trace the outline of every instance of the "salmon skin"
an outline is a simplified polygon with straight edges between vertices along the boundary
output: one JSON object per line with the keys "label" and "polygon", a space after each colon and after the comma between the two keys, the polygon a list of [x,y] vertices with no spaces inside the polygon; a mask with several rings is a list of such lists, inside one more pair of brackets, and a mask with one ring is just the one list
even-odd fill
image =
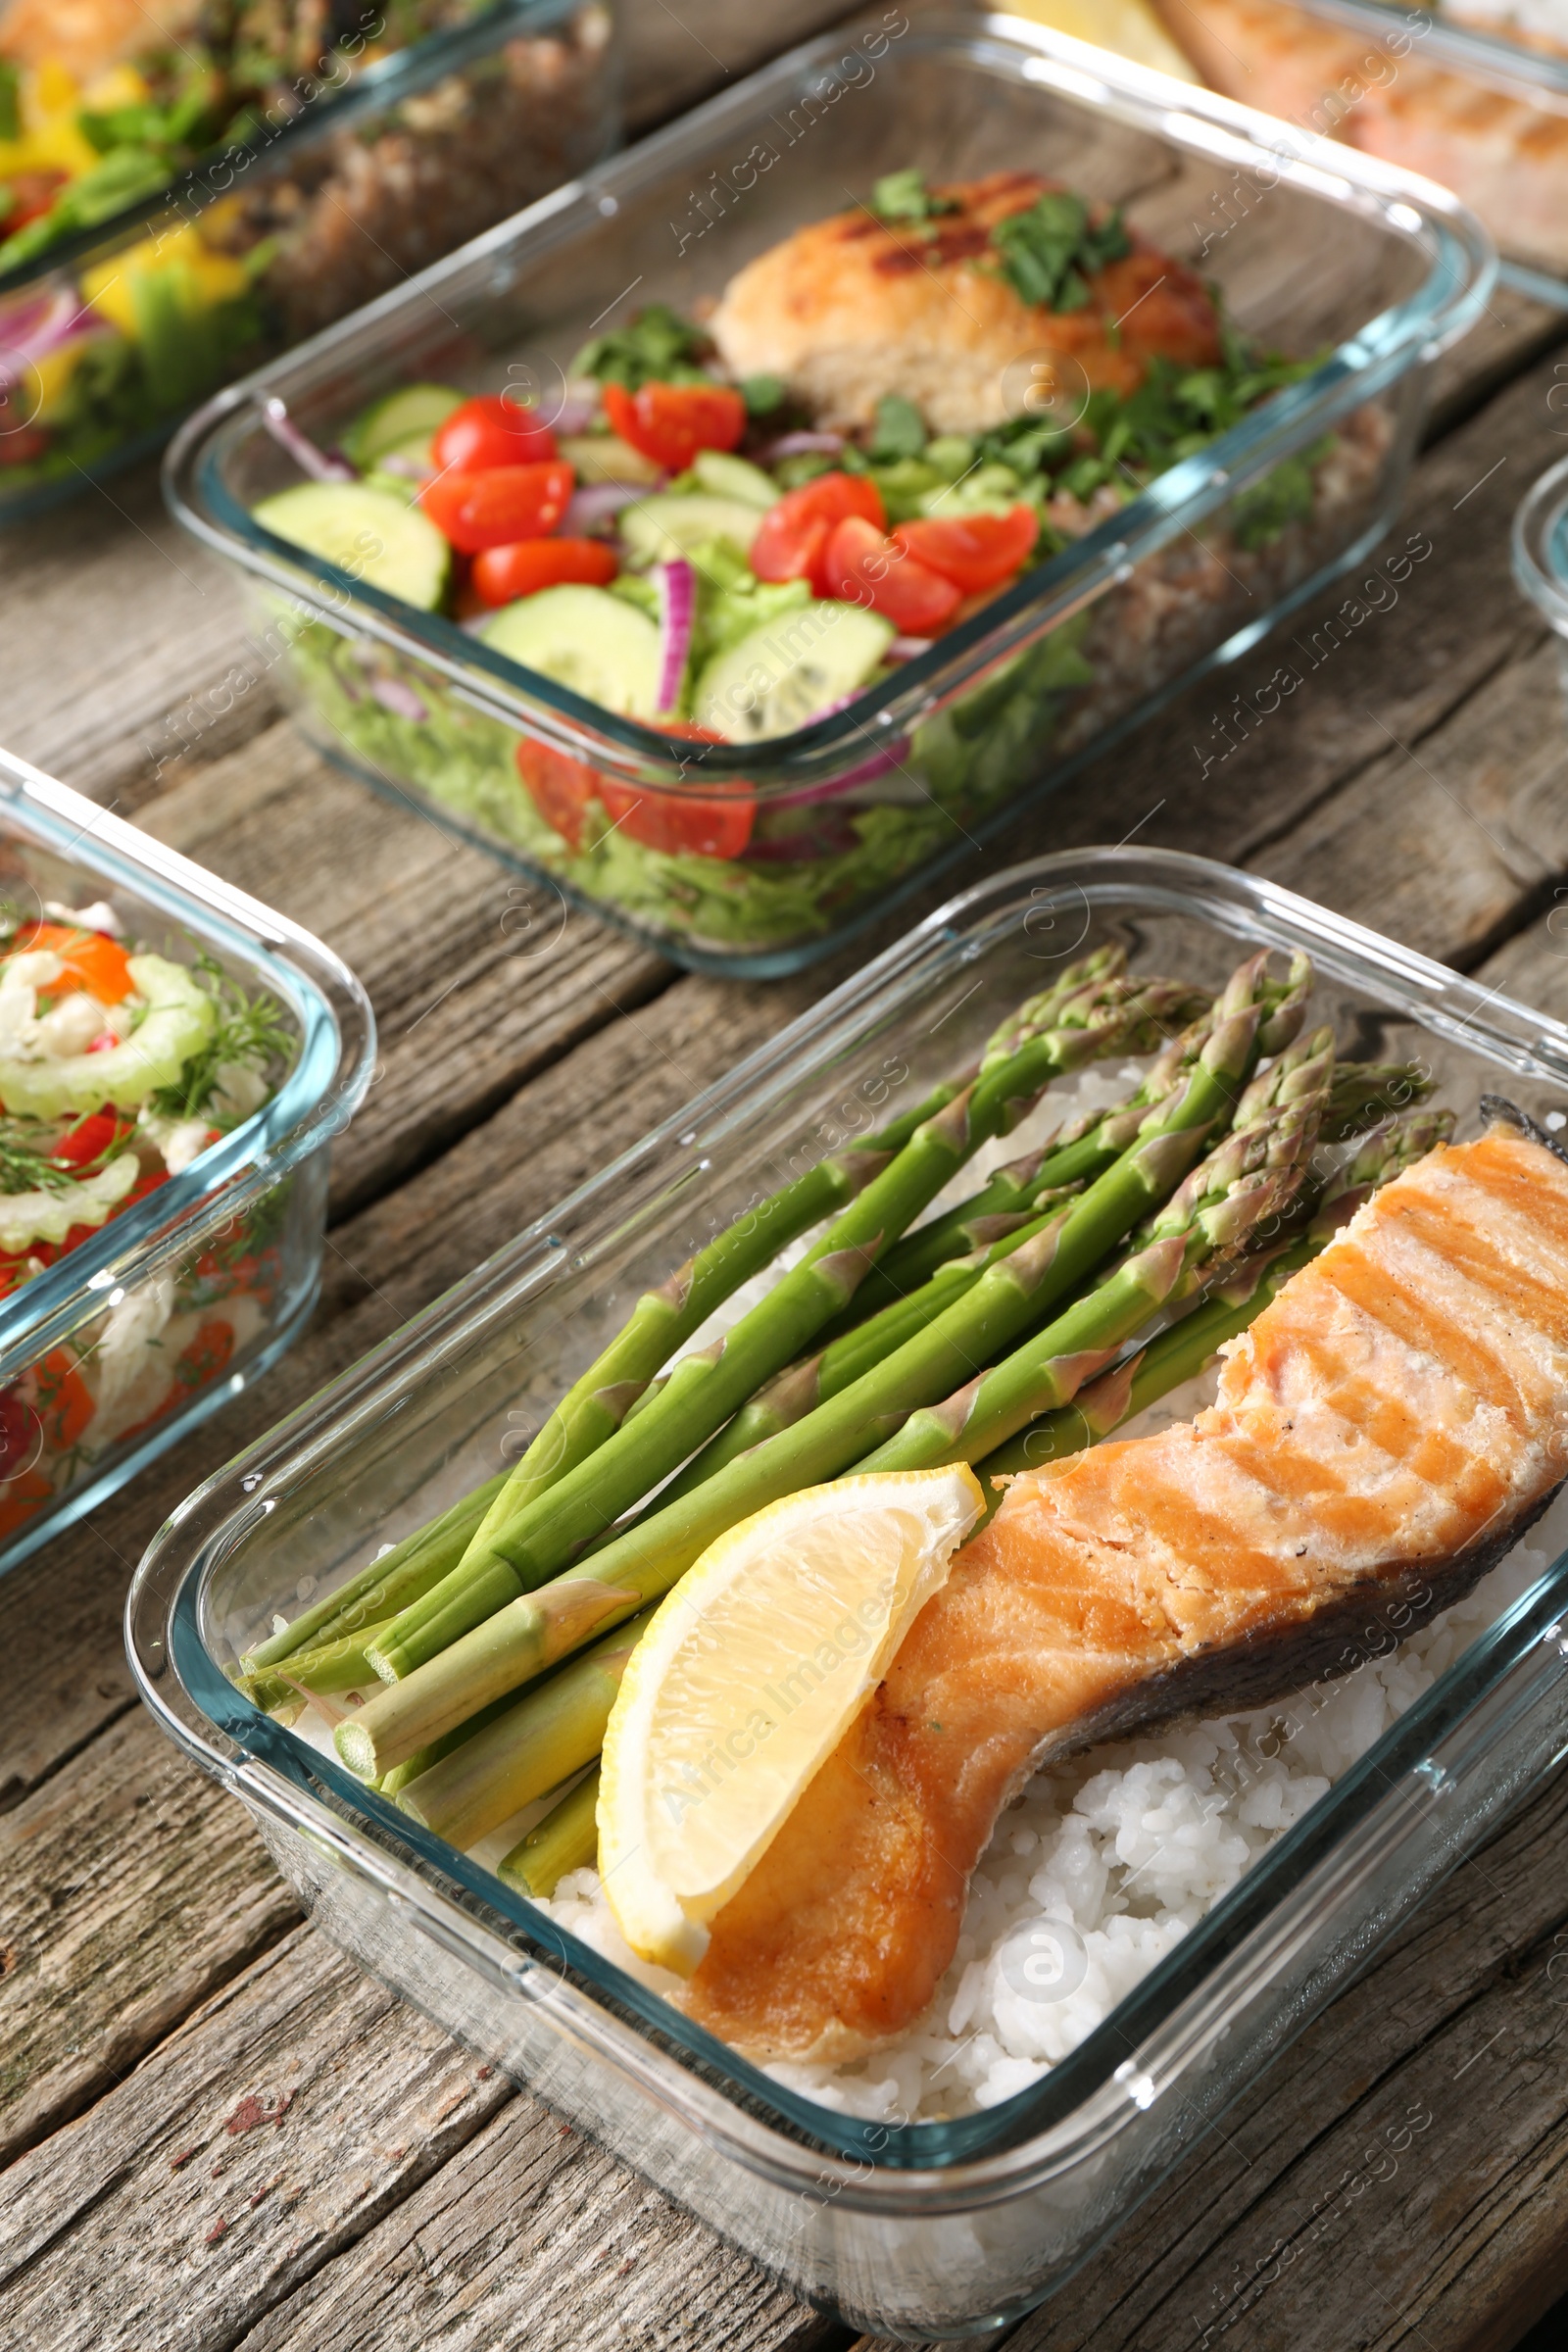
{"label": "salmon skin", "polygon": [[1478,1143],[1437,1149],[1376,1195],[1226,1352],[1216,1403],[1190,1422],[1090,1450],[1012,1480],[1001,1508],[917,1618],[881,1686],[804,1794],[755,1873],[715,1919],[708,1952],[685,1989],[687,2011],[728,2041],[760,2057],[839,2062],[908,2027],[929,2004],[955,1953],[970,1877],[1003,1808],[1038,1765],[1193,1710],[1250,1709],[1360,1663],[1457,1598],[1507,1550],[1558,1489],[1568,1435],[1568,1163],[1518,1127],[1496,1124]]}

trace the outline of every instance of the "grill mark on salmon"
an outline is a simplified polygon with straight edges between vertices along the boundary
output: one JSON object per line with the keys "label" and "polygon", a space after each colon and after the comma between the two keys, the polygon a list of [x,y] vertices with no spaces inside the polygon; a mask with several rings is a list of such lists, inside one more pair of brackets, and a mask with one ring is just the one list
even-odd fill
{"label": "grill mark on salmon", "polygon": [[1495,1126],[1479,1143],[1439,1150],[1378,1193],[1321,1257],[1292,1280],[1227,1355],[1215,1404],[1190,1423],[1104,1446],[1014,1480],[993,1524],[958,1554],[949,1581],[918,1617],[884,1682],[805,1793],[755,1873],[715,1920],[709,1950],[684,1994],[690,2014],[756,2056],[842,2061],[913,2023],[929,2003],[955,1953],[970,1876],[1004,1805],[1039,1764],[1190,1712],[1246,1711],[1350,1669],[1462,1595],[1519,1538],[1556,1493],[1568,1432],[1568,1165],[1526,1135]]}

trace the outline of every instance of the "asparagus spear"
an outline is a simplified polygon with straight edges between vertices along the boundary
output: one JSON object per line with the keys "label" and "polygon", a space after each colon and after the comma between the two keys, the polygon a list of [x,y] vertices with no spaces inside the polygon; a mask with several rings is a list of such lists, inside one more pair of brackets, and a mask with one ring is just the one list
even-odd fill
{"label": "asparagus spear", "polygon": [[629,1657],[653,1614],[646,1610],[528,1694],[526,1719],[518,1723],[523,1701],[514,1702],[484,1729],[402,1789],[398,1802],[413,1818],[458,1846],[471,1845],[524,1806],[556,1787],[598,1755],[611,1710]]}
{"label": "asparagus spear", "polygon": [[315,1646],[396,1614],[446,1575],[466,1548],[506,1478],[504,1473],[485,1484],[421,1530],[397,1544],[341,1587],[245,1654],[243,1665],[253,1677],[308,1645]]}
{"label": "asparagus spear", "polygon": [[792,1359],[847,1298],[879,1251],[946,1183],[978,1144],[1025,1106],[1054,1069],[1066,1069],[1158,1029],[1184,989],[1162,980],[1126,983],[1118,977],[1042,1000],[1037,1011],[1054,1024],[1025,1042],[921,1125],[806,1255],[711,1352],[677,1362],[658,1398],[543,1494],[535,1493],[511,1518],[503,1517],[503,1496],[455,1571],[397,1620],[372,1653],[377,1670],[390,1682],[404,1678],[498,1610],[552,1576],[716,1431],[759,1386]]}
{"label": "asparagus spear", "polygon": [[1212,1030],[1213,1006],[1200,1010],[1178,1036],[1170,1039],[1137,1088],[1123,1102],[1104,1111],[1089,1113],[1058,1131],[1045,1147],[996,1170],[974,1197],[903,1237],[869,1273],[846,1311],[821,1334],[830,1343],[870,1314],[912,1296],[948,1259],[976,1246],[975,1223],[987,1216],[1027,1213],[1043,1192],[1095,1179],[1110,1165],[1136,1137],[1150,1109],[1166,1100],[1190,1076]]}
{"label": "asparagus spear", "polygon": [[599,1839],[597,1813],[600,1773],[596,1765],[497,1865],[498,1876],[523,1893],[536,1898],[553,1895],[561,1879],[568,1872],[595,1864]]}
{"label": "asparagus spear", "polygon": [[[1453,1113],[1439,1108],[1386,1119],[1366,1135],[1352,1160],[1325,1193],[1304,1232],[1253,1256],[1212,1286],[1192,1313],[1078,1393],[1072,1402],[1029,1424],[976,1464],[983,1486],[993,1477],[1040,1467],[1090,1446],[1202,1370],[1221,1347],[1250,1326],[1295,1273],[1311,1260],[1380,1186],[1416,1162],[1452,1131]],[[993,1489],[989,1508],[993,1512],[1000,1497]]]}
{"label": "asparagus spear", "polygon": [[373,1779],[431,1738],[541,1672],[581,1639],[581,1619],[565,1596],[575,1581],[592,1581],[608,1617],[661,1597],[717,1535],[779,1496],[843,1472],[895,1430],[911,1410],[948,1395],[1083,1280],[1152,1207],[1168,1197],[1218,1118],[1228,1117],[1266,1037],[1281,1051],[1299,1020],[1311,967],[1300,957],[1289,1005],[1264,1000],[1264,956],[1242,965],[1226,992],[1222,1012],[1191,1081],[1146,1121],[1150,1132],[1078,1200],[1066,1204],[1035,1239],[995,1266],[919,1335],[836,1396],[682,1497],[630,1527],[578,1568],[509,1603],[392,1687],[373,1695],[335,1735],[339,1755],[361,1778]]}
{"label": "asparagus spear", "polygon": [[1333,1031],[1324,1029],[1280,1060],[1242,1100],[1252,1124],[1237,1127],[1191,1175],[1139,1238],[1142,1245],[1109,1278],[1014,1352],[940,1403],[911,1413],[896,1434],[860,1463],[862,1471],[903,1471],[981,1458],[1043,1411],[1062,1407],[1152,1312],[1194,1293],[1212,1259],[1231,1255],[1280,1216],[1304,1181],[1333,1069]]}
{"label": "asparagus spear", "polygon": [[1042,1232],[1069,1187],[1043,1197],[1039,1215],[977,1221],[1011,1228],[1000,1239],[943,1266],[922,1289],[853,1329],[818,1353],[775,1376],[725,1425],[661,1494],[661,1503],[678,1499],[751,1447],[799,1420],[928,1326],[949,1305],[971,1290],[984,1272]]}

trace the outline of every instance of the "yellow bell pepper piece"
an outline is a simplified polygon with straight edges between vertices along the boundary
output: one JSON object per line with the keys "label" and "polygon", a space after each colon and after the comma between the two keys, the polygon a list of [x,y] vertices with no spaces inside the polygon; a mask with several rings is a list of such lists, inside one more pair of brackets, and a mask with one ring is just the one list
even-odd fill
{"label": "yellow bell pepper piece", "polygon": [[82,273],[81,294],[96,312],[133,341],[139,339],[134,288],[138,279],[177,270],[198,306],[210,308],[243,293],[249,281],[244,262],[211,251],[202,241],[194,224],[187,223],[172,233],[147,238]]}

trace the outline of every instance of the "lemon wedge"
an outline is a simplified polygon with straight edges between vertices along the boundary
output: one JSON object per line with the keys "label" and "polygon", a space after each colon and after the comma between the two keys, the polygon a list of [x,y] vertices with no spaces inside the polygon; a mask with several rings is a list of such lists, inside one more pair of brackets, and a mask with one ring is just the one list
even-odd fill
{"label": "lemon wedge", "polygon": [[1200,78],[1146,0],[1004,0],[1006,12],[1041,24],[1055,30],[1113,51],[1134,62],[1196,84]]}
{"label": "lemon wedge", "polygon": [[709,1941],[707,1924],[746,1880],[890,1660],[920,1607],[945,1581],[954,1551],[985,1507],[980,1485],[966,1465],[925,1471],[853,1476],[789,1495],[718,1538],[663,1602],[630,1659],[606,1732],[598,1811],[601,1873],[619,1930],[637,1954],[685,1976],[696,1967]]}

